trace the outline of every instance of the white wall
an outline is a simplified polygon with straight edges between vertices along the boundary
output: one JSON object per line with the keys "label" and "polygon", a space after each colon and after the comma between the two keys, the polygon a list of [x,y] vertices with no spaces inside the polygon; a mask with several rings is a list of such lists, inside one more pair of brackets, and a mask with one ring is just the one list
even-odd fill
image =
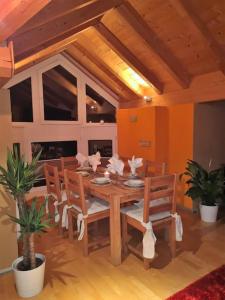
{"label": "white wall", "polygon": [[218,102],[199,104],[198,103],[195,107],[194,142],[194,159],[201,164],[208,169],[209,161],[212,160],[212,168],[216,168],[225,163],[225,101],[218,101]]}
{"label": "white wall", "polygon": [[[31,143],[34,142],[77,140],[78,151],[88,155],[88,139],[111,139],[113,142],[113,153],[117,152],[117,128],[116,124],[90,124],[86,123],[86,103],[85,84],[89,85],[116,107],[118,107],[118,102],[105,90],[98,85],[95,81],[90,78],[79,69],[77,63],[74,65],[61,55],[57,55],[31,68],[20,73],[12,78],[5,88],[8,88],[31,76],[32,82],[33,114],[34,123],[13,123],[13,127],[12,131],[13,141],[21,144],[21,150],[29,160],[31,157]],[[78,110],[79,118],[77,122],[65,121],[44,121],[43,104],[42,77],[42,73],[59,64],[63,66],[77,78],[78,94]]]}

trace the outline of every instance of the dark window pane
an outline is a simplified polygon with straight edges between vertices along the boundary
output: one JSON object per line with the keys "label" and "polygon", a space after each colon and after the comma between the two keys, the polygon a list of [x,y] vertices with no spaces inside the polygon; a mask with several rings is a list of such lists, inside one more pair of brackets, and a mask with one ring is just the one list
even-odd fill
{"label": "dark window pane", "polygon": [[32,157],[33,157],[42,149],[42,153],[39,161],[37,171],[38,169],[39,180],[35,184],[35,186],[43,186],[46,184],[44,174],[43,165],[44,161],[48,163],[49,164],[56,166],[57,166],[59,170],[61,166],[60,161],[60,157],[62,156],[66,157],[67,156],[75,156],[77,153],[77,141],[58,141],[54,142],[34,142],[31,144],[32,150]]}
{"label": "dark window pane", "polygon": [[20,143],[13,143],[13,148],[14,156],[17,152],[18,157],[21,157],[20,147]]}
{"label": "dark window pane", "polygon": [[75,77],[62,66],[58,65],[52,69],[47,71],[42,74],[43,84],[44,111],[44,119],[49,120],[64,121],[62,120],[71,121],[78,121],[77,91],[77,81]]}
{"label": "dark window pane", "polygon": [[88,147],[89,155],[92,155],[99,151],[102,157],[112,157],[112,140],[89,140],[88,143]]}
{"label": "dark window pane", "polygon": [[41,149],[42,151],[40,159],[41,160],[46,160],[57,159],[63,156],[75,156],[77,153],[77,141],[55,141],[53,142],[34,142],[31,144],[32,148],[32,157],[34,157]]}
{"label": "dark window pane", "polygon": [[32,99],[31,82],[31,78],[29,78],[15,85],[10,88],[11,109],[12,115],[12,121],[15,122],[33,122],[33,118]]}
{"label": "dark window pane", "polygon": [[86,85],[86,110],[87,114],[86,119],[87,117],[87,122],[100,123],[98,122],[115,123],[116,121],[116,117],[115,119],[116,111],[115,107],[111,104],[103,97],[99,94],[93,89],[90,86]]}

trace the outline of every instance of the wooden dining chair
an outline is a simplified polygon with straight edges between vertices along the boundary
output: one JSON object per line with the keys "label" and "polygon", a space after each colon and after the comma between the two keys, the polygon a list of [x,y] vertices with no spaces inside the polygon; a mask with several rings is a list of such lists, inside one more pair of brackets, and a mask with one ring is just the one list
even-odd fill
{"label": "wooden dining chair", "polygon": [[[74,233],[78,233],[77,230],[74,232],[74,220],[80,220],[81,229],[80,234],[80,238],[77,239],[83,239],[83,252],[84,256],[88,256],[89,252],[89,248],[98,245],[100,245],[106,242],[106,238],[102,238],[92,242],[89,242],[88,225],[95,222],[109,217],[109,207],[108,203],[102,200],[96,198],[88,199],[85,196],[84,186],[83,181],[83,177],[79,174],[75,172],[65,169],[64,173],[65,185],[67,195],[68,203],[68,211],[67,209],[68,217],[68,221],[69,239],[72,241],[74,237]],[[107,241],[109,240],[107,237]]]}
{"label": "wooden dining chair", "polygon": [[55,219],[56,223],[60,224],[59,225],[59,233],[62,234],[61,220],[62,216],[63,207],[65,204],[67,199],[65,190],[61,190],[61,184],[59,176],[58,168],[55,166],[45,163],[44,166],[44,171],[46,182],[47,191],[47,195],[49,200],[48,203],[49,211],[52,212],[54,211]]}
{"label": "wooden dining chair", "polygon": [[[128,234],[127,230],[128,224],[142,232],[144,237],[147,228],[142,224],[151,221],[153,229],[162,228],[167,228],[169,231],[169,242],[171,250],[172,257],[174,257],[176,252],[176,235],[175,218],[172,216],[176,211],[175,192],[176,176],[174,175],[165,175],[165,176],[145,178],[144,199],[144,203],[142,207],[139,207],[135,205],[121,209],[122,215],[122,236],[123,250],[126,255],[129,250],[134,253],[140,257],[144,258],[144,266],[148,270],[151,260],[143,257],[142,253],[128,243]],[[166,201],[162,201],[163,198]]]}
{"label": "wooden dining chair", "polygon": [[78,162],[76,158],[77,157],[71,156],[69,157],[62,157],[60,158],[61,164],[61,170],[64,171],[64,169],[75,170],[78,166]]}
{"label": "wooden dining chair", "polygon": [[148,177],[157,176],[165,175],[166,173],[166,163],[164,162],[159,162],[148,160],[144,160],[143,165],[143,169],[142,167],[144,177]]}

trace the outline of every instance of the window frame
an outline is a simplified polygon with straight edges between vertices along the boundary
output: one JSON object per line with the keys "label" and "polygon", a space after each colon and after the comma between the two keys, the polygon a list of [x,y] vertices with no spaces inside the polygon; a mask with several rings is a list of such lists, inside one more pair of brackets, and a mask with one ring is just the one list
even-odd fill
{"label": "window frame", "polygon": [[[40,110],[40,123],[44,125],[44,124],[55,125],[53,124],[68,125],[80,125],[82,120],[81,113],[82,115],[82,103],[80,89],[80,84],[81,82],[80,77],[77,71],[76,70],[71,64],[64,61],[60,59],[59,61],[59,59],[55,61],[51,63],[50,63],[38,70],[38,86],[40,98],[39,100]],[[49,70],[59,65],[61,66],[65,69],[75,77],[76,77],[77,83],[77,88],[78,92],[77,97],[77,106],[78,120],[76,121],[56,120],[45,120],[44,113],[44,104],[43,85],[42,74]]]}

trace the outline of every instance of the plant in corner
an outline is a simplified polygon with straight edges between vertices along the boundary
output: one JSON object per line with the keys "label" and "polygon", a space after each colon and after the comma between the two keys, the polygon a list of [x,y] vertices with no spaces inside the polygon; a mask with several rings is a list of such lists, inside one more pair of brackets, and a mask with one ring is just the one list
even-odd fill
{"label": "plant in corner", "polygon": [[195,161],[191,160],[188,160],[185,173],[181,174],[181,179],[185,175],[186,178],[185,183],[189,186],[185,194],[190,197],[193,201],[197,201],[200,205],[200,212],[202,220],[206,222],[215,222],[217,217],[218,207],[221,202],[224,201],[224,179],[225,181],[224,172],[224,168],[222,167],[217,169],[208,171]]}
{"label": "plant in corner", "polygon": [[37,200],[33,198],[31,204],[28,204],[25,199],[25,196],[31,189],[38,180],[38,176],[36,170],[37,162],[41,153],[38,153],[36,157],[29,163],[25,161],[24,157],[19,157],[18,153],[15,148],[14,151],[8,150],[6,168],[0,166],[0,184],[4,186],[7,192],[11,194],[18,207],[19,215],[18,217],[10,216],[12,221],[20,225],[20,231],[23,242],[23,248],[22,250],[23,256],[16,259],[12,265],[14,271],[16,282],[17,290],[20,296],[25,297],[30,297],[39,293],[43,287],[45,263],[45,258],[43,255],[35,253],[34,240],[34,236],[36,233],[45,232],[45,229],[49,227],[49,219],[44,220],[45,210],[45,205],[47,200],[38,207]]}

